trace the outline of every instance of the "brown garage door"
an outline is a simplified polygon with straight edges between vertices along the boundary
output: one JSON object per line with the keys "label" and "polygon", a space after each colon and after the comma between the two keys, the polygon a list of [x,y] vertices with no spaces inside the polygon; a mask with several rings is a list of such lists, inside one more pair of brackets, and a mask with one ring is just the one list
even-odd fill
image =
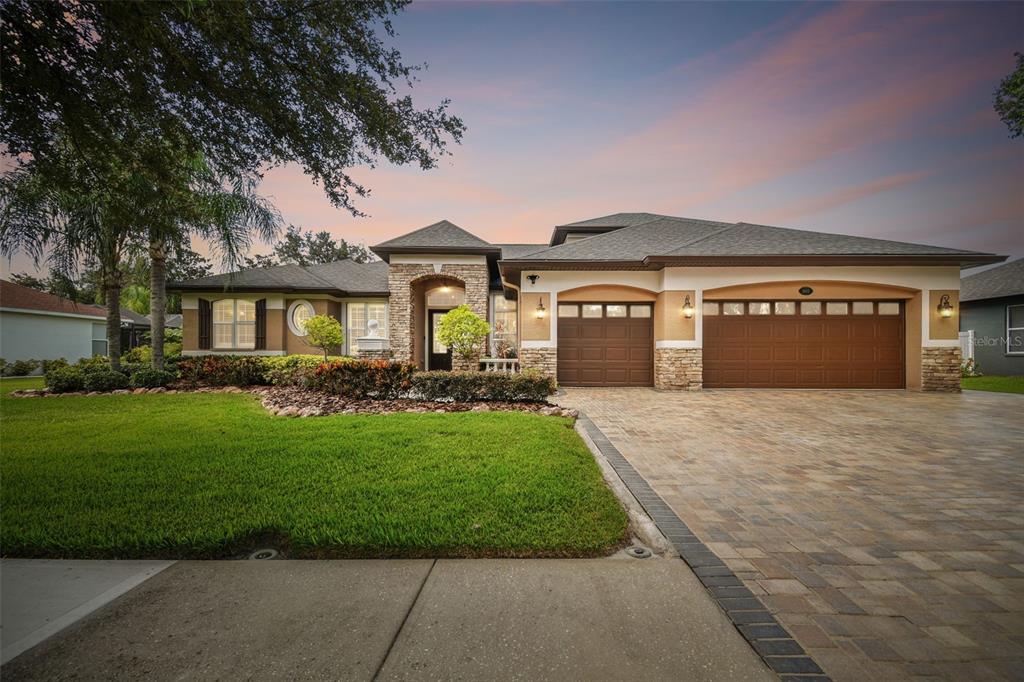
{"label": "brown garage door", "polygon": [[704,386],[712,388],[903,388],[905,384],[904,359],[904,312],[902,303],[894,301],[746,301],[742,302],[705,302],[703,313],[703,364]]}
{"label": "brown garage door", "polygon": [[559,384],[571,386],[653,386],[653,331],[652,308],[651,304],[609,303],[573,303],[558,305],[558,329],[557,374]]}

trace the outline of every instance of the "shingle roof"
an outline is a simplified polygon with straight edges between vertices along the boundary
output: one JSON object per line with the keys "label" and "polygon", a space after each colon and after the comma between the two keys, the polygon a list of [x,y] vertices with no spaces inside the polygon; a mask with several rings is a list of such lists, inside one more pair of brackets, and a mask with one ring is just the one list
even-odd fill
{"label": "shingle roof", "polygon": [[961,278],[960,302],[1024,295],[1024,257],[985,271]]}
{"label": "shingle roof", "polygon": [[91,316],[104,319],[106,315],[106,309],[100,306],[77,303],[51,294],[26,287],[4,280],[0,280],[0,307],[23,310]]}
{"label": "shingle roof", "polygon": [[341,294],[382,293],[387,291],[387,264],[379,261],[361,264],[350,260],[343,260],[332,263],[308,266],[288,265],[252,269],[172,283],[167,288],[174,290],[213,290],[229,288],[236,290],[300,291],[334,292]]}
{"label": "shingle roof", "polygon": [[495,246],[501,249],[501,259],[507,259],[521,258],[528,255],[548,248],[548,244],[496,244]]}
{"label": "shingle roof", "polygon": [[567,228],[576,227],[586,228],[589,227],[601,228],[606,227],[624,227],[662,217],[657,214],[640,212],[636,213],[617,213],[558,226]]}
{"label": "shingle roof", "polygon": [[151,322],[149,318],[138,313],[126,307],[121,307],[120,310],[121,323],[129,322],[136,326],[145,327],[151,327]]}
{"label": "shingle roof", "polygon": [[493,250],[494,246],[447,220],[441,221],[387,241],[372,247],[372,249],[392,252],[405,248],[470,249]]}
{"label": "shingle roof", "polygon": [[[651,214],[615,214],[635,218],[637,222],[616,230],[595,235],[582,240],[554,246],[530,255],[526,260],[642,261],[647,258],[700,256],[705,257],[818,255],[829,256],[976,256],[991,257],[992,254],[863,237],[800,230],[745,223],[730,223],[665,216],[655,216],[641,221],[638,216]],[[610,222],[615,216],[593,220]],[[595,221],[582,221],[581,225]]]}

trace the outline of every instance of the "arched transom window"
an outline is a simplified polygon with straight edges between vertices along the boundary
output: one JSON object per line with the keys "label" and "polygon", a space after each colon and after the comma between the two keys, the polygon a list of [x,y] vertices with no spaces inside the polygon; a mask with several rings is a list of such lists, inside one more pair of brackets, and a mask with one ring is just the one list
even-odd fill
{"label": "arched transom window", "polygon": [[214,348],[221,349],[254,349],[256,338],[256,307],[253,301],[234,299],[222,299],[213,302],[212,310],[213,324]]}
{"label": "arched transom window", "polygon": [[429,289],[426,293],[426,303],[428,308],[453,308],[465,303],[465,289],[448,285],[442,285]]}

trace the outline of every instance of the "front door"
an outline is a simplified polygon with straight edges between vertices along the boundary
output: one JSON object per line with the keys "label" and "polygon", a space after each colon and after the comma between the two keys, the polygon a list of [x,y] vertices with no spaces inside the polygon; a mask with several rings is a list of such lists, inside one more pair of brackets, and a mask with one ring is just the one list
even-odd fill
{"label": "front door", "polygon": [[429,314],[428,351],[428,370],[451,370],[452,366],[452,354],[449,348],[435,338],[435,332],[436,326],[439,321],[448,311],[435,311],[431,310]]}

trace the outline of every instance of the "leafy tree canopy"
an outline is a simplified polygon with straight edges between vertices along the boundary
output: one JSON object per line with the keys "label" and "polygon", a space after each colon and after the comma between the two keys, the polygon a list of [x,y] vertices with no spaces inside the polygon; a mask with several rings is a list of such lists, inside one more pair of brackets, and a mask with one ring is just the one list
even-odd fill
{"label": "leafy tree canopy", "polygon": [[274,246],[274,252],[270,255],[258,254],[244,258],[244,269],[262,268],[285,264],[294,264],[304,266],[335,262],[339,260],[350,259],[359,263],[365,263],[377,260],[375,255],[364,244],[352,244],[341,238],[335,240],[328,231],[303,231],[294,225],[290,225],[283,236]]}
{"label": "leafy tree canopy", "polygon": [[479,356],[481,350],[481,346],[490,332],[490,325],[473,311],[467,304],[463,304],[444,314],[438,322],[435,332],[436,337],[443,343],[451,348],[453,353],[465,359],[473,359]]}
{"label": "leafy tree canopy", "polygon": [[309,345],[323,349],[325,362],[330,350],[339,346],[345,341],[342,326],[338,320],[328,315],[315,315],[305,322],[306,341]]}
{"label": "leafy tree canopy", "polygon": [[[400,53],[383,42],[395,35],[389,20],[408,0],[365,0],[358,2],[251,0],[244,2],[204,2],[188,0],[165,2],[110,2],[83,0],[8,0],[0,5],[3,83],[0,140],[12,156],[37,162],[50,178],[76,179],[61,159],[65,139],[86,166],[125,168],[160,186],[182,153],[203,158],[217,176],[235,177],[276,163],[297,162],[323,187],[334,204],[357,213],[351,198],[366,195],[366,189],[349,176],[348,169],[384,158],[393,163],[432,168],[448,143],[460,141],[465,126],[448,112],[448,99],[426,110],[415,107],[408,91],[419,67],[404,64]],[[167,145],[139,144],[152,139],[166,140]]]}
{"label": "leafy tree canopy", "polygon": [[1024,54],[1015,52],[1016,62],[1016,67],[1012,73],[1002,80],[995,93],[994,109],[1009,129],[1011,138],[1021,137],[1024,133]]}

